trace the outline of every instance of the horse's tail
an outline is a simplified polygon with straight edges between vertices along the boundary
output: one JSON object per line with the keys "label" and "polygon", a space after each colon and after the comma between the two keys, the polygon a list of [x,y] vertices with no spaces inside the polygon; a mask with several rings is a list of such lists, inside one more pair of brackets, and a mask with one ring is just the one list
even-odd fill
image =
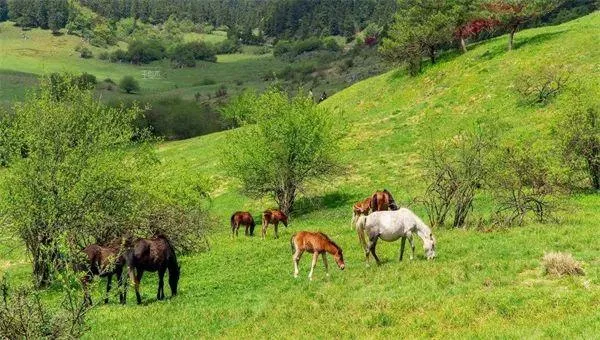
{"label": "horse's tail", "polygon": [[253,236],[254,234],[255,225],[256,225],[253,217],[251,215],[250,217],[250,236]]}
{"label": "horse's tail", "polygon": [[292,253],[293,255],[296,251],[294,240],[294,238],[295,238],[297,234],[295,233],[291,236],[290,240],[290,244]]}
{"label": "horse's tail", "polygon": [[387,189],[384,189],[383,192],[387,194],[389,198],[389,206],[391,210],[398,210],[399,208],[392,195]]}
{"label": "horse's tail", "polygon": [[234,228],[235,224],[235,217],[237,213],[233,213],[230,219],[230,224],[232,229]]}

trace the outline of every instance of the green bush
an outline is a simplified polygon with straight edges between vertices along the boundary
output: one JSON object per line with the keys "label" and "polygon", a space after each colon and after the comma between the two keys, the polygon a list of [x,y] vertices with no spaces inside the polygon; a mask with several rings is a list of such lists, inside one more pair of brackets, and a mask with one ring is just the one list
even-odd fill
{"label": "green bush", "polygon": [[202,60],[212,62],[216,62],[216,50],[212,45],[202,41],[194,41],[175,46],[170,52],[170,58],[174,67],[191,67],[195,66],[197,60]]}
{"label": "green bush", "polygon": [[110,58],[110,53],[106,51],[103,51],[98,54],[98,59],[103,60],[109,60]]}
{"label": "green bush", "polygon": [[140,90],[140,88],[139,84],[136,79],[132,76],[124,76],[121,80],[119,84],[119,87],[124,91],[129,94],[134,93]]}
{"label": "green bush", "polygon": [[235,41],[230,39],[227,39],[216,44],[215,46],[215,50],[216,54],[230,54],[239,53],[241,50],[241,45]]}
{"label": "green bush", "polygon": [[152,61],[159,60],[163,59],[166,55],[164,46],[159,40],[155,39],[149,39],[147,40],[134,40],[129,44],[127,53],[129,61],[131,61],[133,64],[148,63]]}
{"label": "green bush", "polygon": [[280,40],[275,45],[273,51],[273,55],[276,57],[282,57],[286,55],[290,54],[294,51],[294,47],[292,43],[290,41]]}
{"label": "green bush", "polygon": [[80,57],[86,59],[92,58],[93,57],[93,53],[92,52],[89,48],[85,47],[83,47],[79,50],[80,54]]}

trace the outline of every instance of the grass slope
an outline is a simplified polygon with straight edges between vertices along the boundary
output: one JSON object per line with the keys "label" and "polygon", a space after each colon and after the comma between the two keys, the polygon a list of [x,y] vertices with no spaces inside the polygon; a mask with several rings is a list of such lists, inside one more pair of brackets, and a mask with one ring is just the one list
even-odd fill
{"label": "grass slope", "polygon": [[[219,165],[219,152],[227,132],[162,145],[159,150],[167,174],[174,178],[199,175],[212,177],[214,185],[212,211],[222,219],[221,229],[213,234],[211,252],[181,258],[182,272],[179,296],[162,302],[155,302],[156,275],[146,275],[142,287],[146,305],[134,306],[131,295],[127,307],[113,303],[98,308],[89,315],[91,328],[86,337],[139,337],[146,338],[199,337],[274,338],[287,337],[348,338],[399,337],[570,337],[595,338],[600,331],[600,274],[598,256],[600,245],[597,238],[598,195],[580,195],[563,202],[569,209],[561,225],[535,225],[487,233],[470,230],[434,230],[438,241],[438,259],[426,262],[418,240],[416,261],[397,263],[398,244],[379,243],[378,251],[385,264],[366,268],[354,231],[349,228],[350,204],[378,188],[387,187],[405,205],[424,189],[419,180],[419,148],[426,142],[450,138],[479,120],[492,121],[507,127],[502,142],[521,141],[542,143],[550,138],[550,119],[558,109],[555,103],[542,108],[521,107],[511,89],[514,77],[520,70],[551,62],[567,63],[573,68],[575,78],[598,79],[600,54],[600,14],[596,13],[562,25],[518,32],[516,50],[506,53],[504,36],[472,47],[466,55],[449,56],[414,79],[395,71],[359,83],[326,100],[322,105],[341,108],[353,129],[345,142],[342,156],[348,168],[348,175],[311,188],[312,199],[300,199],[298,213],[278,240],[273,240],[271,228],[265,241],[255,238],[229,239],[228,216],[234,210],[248,209],[257,214],[273,202],[251,200],[237,193],[235,183],[226,177]],[[314,282],[307,282],[309,255],[302,258],[300,279],[293,280],[289,238],[292,233],[299,230],[322,230],[343,247],[347,266],[343,273],[333,267],[330,278],[325,277],[321,263],[317,268]],[[568,251],[585,264],[586,277],[552,279],[542,275],[539,262],[545,251]],[[27,272],[24,262],[4,265],[19,276]],[[417,212],[424,214],[420,206],[413,205]]]}

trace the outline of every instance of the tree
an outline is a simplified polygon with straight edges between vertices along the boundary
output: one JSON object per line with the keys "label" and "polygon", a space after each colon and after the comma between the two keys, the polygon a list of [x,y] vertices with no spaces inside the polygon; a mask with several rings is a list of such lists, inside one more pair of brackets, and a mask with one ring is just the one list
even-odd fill
{"label": "tree", "polygon": [[48,15],[48,26],[54,34],[58,33],[60,29],[65,27],[68,17],[68,4],[67,0],[50,0],[49,4]]}
{"label": "tree", "polygon": [[7,0],[0,0],[0,22],[2,22],[8,20],[8,5]]}
{"label": "tree", "polygon": [[548,13],[562,4],[566,0],[493,0],[486,3],[484,7],[492,14],[492,17],[500,21],[506,28],[508,32],[508,50],[514,49],[514,36],[520,27],[527,23]]}
{"label": "tree", "polygon": [[136,79],[132,76],[124,76],[121,80],[119,84],[119,87],[124,91],[129,94],[134,93],[140,90],[140,88],[139,84]]}
{"label": "tree", "polygon": [[563,148],[563,152],[566,161],[577,174],[579,172],[586,173],[593,188],[600,191],[600,104],[597,84],[593,87],[584,87],[580,86],[572,89],[573,95],[569,101],[564,104],[564,114],[556,129],[559,133]]}
{"label": "tree", "polygon": [[300,94],[292,98],[283,92],[276,90],[270,90],[259,96],[253,93],[246,93],[223,110],[223,115],[238,122],[243,127],[235,130],[230,134],[226,150],[223,150],[223,163],[230,174],[241,181],[243,191],[253,196],[272,195],[282,211],[288,213],[293,210],[296,197],[308,181],[317,179],[334,173],[338,166],[337,156],[339,148],[339,141],[344,131],[337,114],[315,104],[311,97]]}
{"label": "tree", "polygon": [[13,118],[6,122],[9,126],[1,130],[8,131],[11,139],[19,141],[10,158],[10,165],[3,174],[0,184],[3,199],[0,203],[0,211],[10,222],[1,228],[13,228],[23,241],[32,259],[33,273],[37,285],[42,286],[51,282],[56,263],[63,259],[65,242],[73,242],[75,250],[90,242],[105,241],[120,234],[129,223],[140,199],[139,188],[135,183],[146,183],[149,179],[147,168],[152,158],[152,149],[142,143],[145,139],[132,125],[142,113],[136,106],[129,109],[105,107],[95,99],[92,92],[73,85],[76,81],[65,75],[63,82],[51,84],[49,79],[43,79],[39,92],[31,93],[24,102],[15,105]]}
{"label": "tree", "polygon": [[421,59],[424,54],[428,55],[433,64],[436,60],[436,53],[442,46],[451,42],[455,28],[451,3],[446,0],[408,0],[400,4],[393,23],[388,33],[388,38],[384,39],[381,51],[388,58],[395,61],[403,61],[408,63],[410,75],[415,75],[419,73],[421,68]]}

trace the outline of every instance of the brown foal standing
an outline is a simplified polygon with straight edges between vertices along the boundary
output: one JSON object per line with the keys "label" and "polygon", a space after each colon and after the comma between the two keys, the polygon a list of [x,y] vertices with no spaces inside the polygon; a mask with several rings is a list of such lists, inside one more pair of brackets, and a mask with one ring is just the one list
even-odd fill
{"label": "brown foal standing", "polygon": [[263,212],[262,219],[262,238],[264,239],[266,235],[266,231],[269,224],[274,224],[275,238],[278,238],[278,226],[281,221],[286,228],[288,225],[288,218],[286,214],[279,210],[267,210]]}
{"label": "brown foal standing", "polygon": [[299,273],[298,263],[303,253],[307,251],[313,254],[313,258],[309,275],[309,280],[312,280],[313,272],[320,254],[322,256],[327,276],[329,276],[326,253],[330,253],[334,258],[340,269],[344,270],[345,266],[342,249],[325,234],[321,232],[312,232],[302,231],[292,236],[290,242],[293,254],[294,270],[294,277],[297,278]]}
{"label": "brown foal standing", "polygon": [[254,236],[255,222],[252,216],[249,212],[241,211],[237,211],[231,216],[230,220],[232,231],[232,236],[238,236],[238,232],[241,225],[245,225],[245,236]]}

